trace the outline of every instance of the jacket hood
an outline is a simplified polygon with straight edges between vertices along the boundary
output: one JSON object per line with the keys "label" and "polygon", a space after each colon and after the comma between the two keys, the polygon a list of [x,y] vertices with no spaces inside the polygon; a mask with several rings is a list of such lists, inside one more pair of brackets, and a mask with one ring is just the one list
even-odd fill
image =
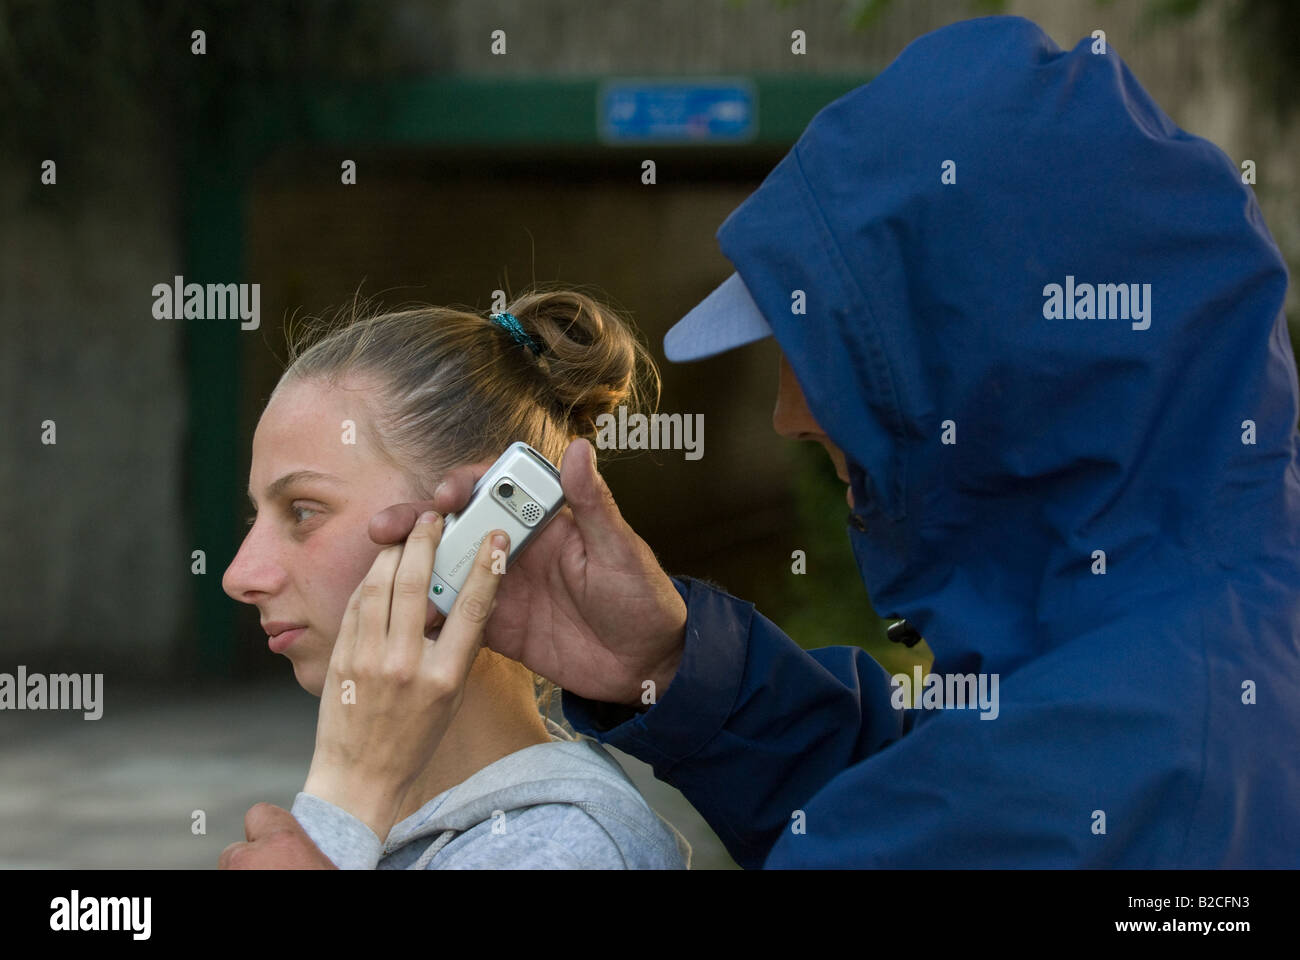
{"label": "jacket hood", "polygon": [[870,599],[883,616],[907,617],[949,669],[1007,671],[1075,634],[1074,625],[1184,594],[1193,582],[1222,582],[1235,569],[1295,590],[1300,491],[1296,457],[1297,387],[1295,363],[1282,309],[1287,280],[1284,262],[1236,165],[1212,143],[1180,130],[1146,94],[1113,49],[1095,53],[1092,37],[1064,52],[1038,26],[1018,17],[990,17],[958,23],[915,40],[877,78],[826,106],[764,182],[719,228],[718,241],[769,322],[820,425],[846,455],[856,504],[848,534]]}
{"label": "jacket hood", "polygon": [[641,841],[652,837],[667,853],[674,851],[689,866],[691,849],[684,836],[650,807],[617,761],[595,741],[571,737],[562,727],[548,718],[545,722],[553,740],[516,751],[489,765],[433,799],[391,829],[382,850],[385,856],[413,842],[432,840],[412,869],[421,869],[456,836],[492,819],[496,813],[542,804],[567,803],[581,807],[614,836],[629,836],[629,823]]}

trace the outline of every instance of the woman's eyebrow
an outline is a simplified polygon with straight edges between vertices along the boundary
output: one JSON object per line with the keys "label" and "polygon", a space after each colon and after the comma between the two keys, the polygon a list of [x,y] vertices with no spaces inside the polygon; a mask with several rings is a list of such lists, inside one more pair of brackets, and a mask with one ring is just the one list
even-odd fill
{"label": "woman's eyebrow", "polygon": [[[284,475],[270,484],[266,490],[266,500],[273,500],[279,497],[285,489],[297,482],[314,481],[322,481],[346,485],[346,481],[339,477],[326,473],[309,470],[297,470]],[[255,501],[251,487],[246,491],[250,501],[256,508],[256,499]]]}

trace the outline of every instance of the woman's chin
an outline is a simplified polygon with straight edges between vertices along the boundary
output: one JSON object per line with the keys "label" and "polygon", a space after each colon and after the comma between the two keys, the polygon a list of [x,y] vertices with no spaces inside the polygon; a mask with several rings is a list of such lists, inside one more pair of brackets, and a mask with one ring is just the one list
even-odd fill
{"label": "woman's chin", "polygon": [[305,690],[318,698],[322,695],[325,678],[325,671],[319,668],[314,662],[302,663],[295,661],[293,665],[295,677],[300,686]]}

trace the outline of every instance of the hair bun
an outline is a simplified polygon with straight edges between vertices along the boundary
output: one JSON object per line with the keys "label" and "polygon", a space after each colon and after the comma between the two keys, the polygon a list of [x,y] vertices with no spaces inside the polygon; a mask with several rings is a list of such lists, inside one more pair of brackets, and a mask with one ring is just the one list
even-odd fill
{"label": "hair bun", "polygon": [[547,377],[554,407],[561,415],[570,435],[593,439],[598,431],[596,421],[602,414],[615,413],[621,404],[641,408],[651,387],[656,407],[661,383],[653,358],[628,323],[612,308],[579,291],[567,287],[561,290],[533,290],[517,298],[506,311],[514,315],[543,350],[537,360]]}

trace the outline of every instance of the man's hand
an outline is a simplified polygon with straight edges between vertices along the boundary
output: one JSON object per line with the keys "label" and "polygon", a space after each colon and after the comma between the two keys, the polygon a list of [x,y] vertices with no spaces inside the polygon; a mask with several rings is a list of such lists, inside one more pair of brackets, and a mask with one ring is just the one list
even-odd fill
{"label": "man's hand", "polygon": [[235,842],[223,850],[218,860],[218,869],[338,869],[313,842],[290,812],[269,803],[261,802],[250,808],[244,818],[246,842]]}
{"label": "man's hand", "polygon": [[[485,629],[486,645],[572,692],[592,700],[649,708],[642,696],[646,681],[653,682],[655,699],[662,696],[677,669],[684,646],[686,606],[649,547],[623,519],[609,489],[595,467],[593,447],[583,438],[569,445],[561,462],[561,483],[567,504],[511,565],[496,595],[497,605]],[[407,537],[423,509],[453,514],[466,506],[476,481],[496,460],[449,470],[433,501],[392,506],[371,518],[370,537],[379,544],[395,544]]]}

